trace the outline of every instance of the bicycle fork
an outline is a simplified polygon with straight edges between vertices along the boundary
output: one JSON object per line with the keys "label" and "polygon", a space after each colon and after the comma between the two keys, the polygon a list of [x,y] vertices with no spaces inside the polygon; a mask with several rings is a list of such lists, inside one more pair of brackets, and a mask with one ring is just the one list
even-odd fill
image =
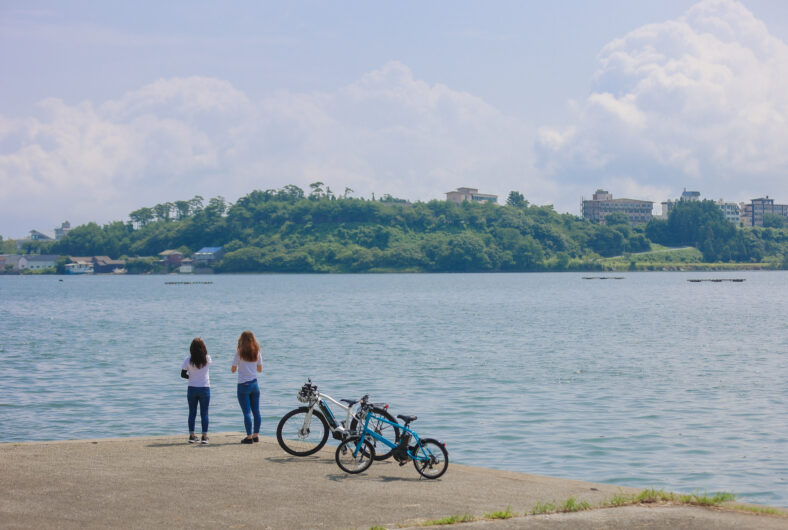
{"label": "bicycle fork", "polygon": [[301,427],[298,433],[300,437],[305,438],[309,435],[310,431],[311,418],[313,413],[314,407],[309,407],[307,412],[304,418],[304,422]]}

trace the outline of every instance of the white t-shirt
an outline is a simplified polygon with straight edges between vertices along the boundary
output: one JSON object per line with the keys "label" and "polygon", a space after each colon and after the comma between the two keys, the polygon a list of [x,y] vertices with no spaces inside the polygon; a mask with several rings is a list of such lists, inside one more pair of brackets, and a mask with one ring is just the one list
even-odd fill
{"label": "white t-shirt", "polygon": [[236,351],[233,361],[233,366],[238,366],[238,384],[240,384],[257,379],[256,370],[257,366],[262,367],[262,355],[259,351],[257,361],[249,362],[240,358],[240,354]]}
{"label": "white t-shirt", "polygon": [[197,368],[191,364],[191,357],[189,354],[184,361],[182,366],[182,370],[187,370],[189,375],[188,386],[195,387],[210,387],[209,372],[209,367],[212,362],[210,355],[206,356],[207,363],[201,368]]}

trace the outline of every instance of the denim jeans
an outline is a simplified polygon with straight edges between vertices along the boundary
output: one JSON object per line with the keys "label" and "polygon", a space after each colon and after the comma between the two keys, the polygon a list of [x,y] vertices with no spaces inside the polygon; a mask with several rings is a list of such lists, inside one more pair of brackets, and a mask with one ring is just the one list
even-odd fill
{"label": "denim jeans", "polygon": [[[259,404],[260,392],[257,379],[239,384],[237,387],[237,397],[244,416],[244,424],[247,435],[258,434],[260,429],[261,421],[261,417],[259,409]],[[252,415],[254,418],[254,426],[252,426]]]}
{"label": "denim jeans", "polygon": [[197,408],[198,402],[200,406],[201,424],[203,434],[208,432],[209,420],[208,412],[210,399],[210,387],[195,387],[189,386],[187,392],[187,397],[189,408],[188,425],[190,433],[194,432]]}

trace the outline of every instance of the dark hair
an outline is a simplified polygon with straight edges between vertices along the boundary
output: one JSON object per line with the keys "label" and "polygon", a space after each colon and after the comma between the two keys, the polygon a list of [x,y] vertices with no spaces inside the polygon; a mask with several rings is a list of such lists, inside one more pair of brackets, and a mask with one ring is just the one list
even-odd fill
{"label": "dark hair", "polygon": [[253,362],[257,361],[260,348],[258,343],[255,338],[254,334],[250,331],[243,331],[238,340],[237,350],[242,360],[249,362]]}
{"label": "dark hair", "polygon": [[199,369],[207,364],[207,349],[205,343],[201,338],[198,337],[193,339],[190,346],[190,354],[191,356],[190,363]]}

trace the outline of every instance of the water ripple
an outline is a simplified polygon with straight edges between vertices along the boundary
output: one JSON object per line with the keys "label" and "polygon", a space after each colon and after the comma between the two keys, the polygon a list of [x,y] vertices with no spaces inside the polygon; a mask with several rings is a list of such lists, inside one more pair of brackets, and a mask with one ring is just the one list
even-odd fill
{"label": "water ripple", "polygon": [[254,276],[215,276],[211,285],[166,286],[164,277],[18,277],[0,277],[0,441],[10,441],[166,434],[186,431],[185,386],[177,375],[192,336],[203,336],[215,363],[212,369],[211,430],[242,430],[230,365],[237,337],[242,329],[253,329],[264,346],[264,372],[261,376],[263,432],[271,435],[280,416],[297,405],[294,394],[308,376],[336,398],[357,398],[364,393],[391,404],[392,413],[418,414],[417,430],[447,442],[453,461],[538,474],[685,492],[726,490],[738,493],[744,501],[788,506],[788,334],[783,320],[788,312],[788,272],[746,272],[744,283],[687,283],[688,273],[629,274],[616,284],[585,282],[579,274]]}

